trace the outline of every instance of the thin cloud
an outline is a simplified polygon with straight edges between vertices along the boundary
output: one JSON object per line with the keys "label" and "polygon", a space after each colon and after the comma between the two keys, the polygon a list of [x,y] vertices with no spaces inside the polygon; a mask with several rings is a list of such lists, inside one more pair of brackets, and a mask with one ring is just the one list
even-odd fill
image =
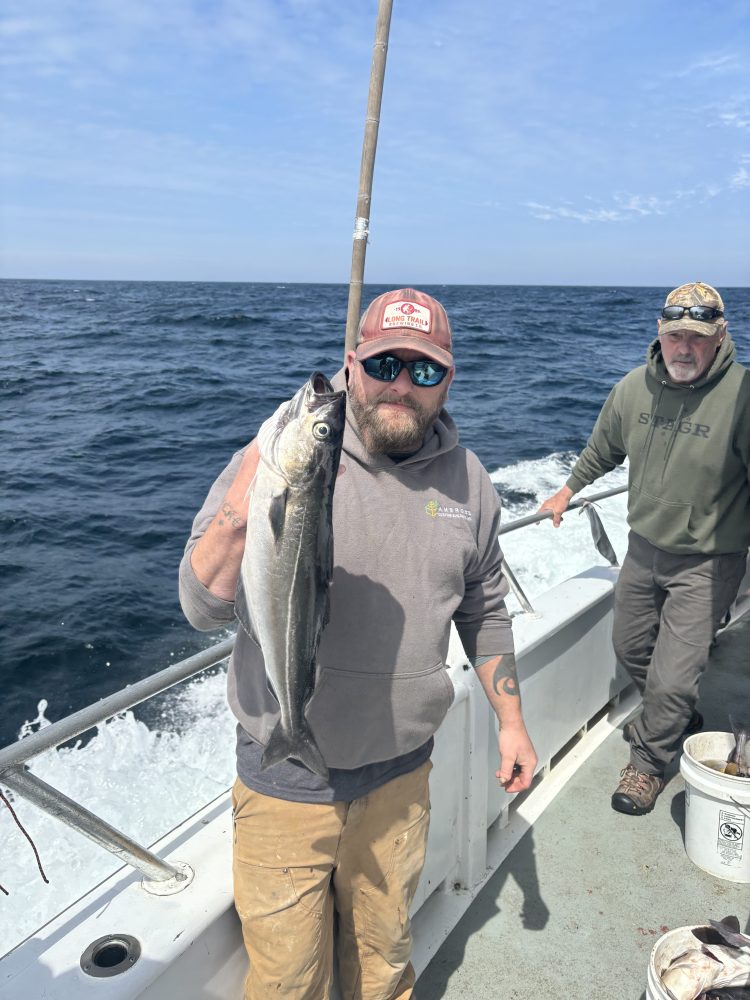
{"label": "thin cloud", "polygon": [[[613,206],[581,209],[573,207],[573,203],[565,199],[557,206],[531,201],[522,203],[534,217],[543,221],[567,219],[585,224],[623,222],[651,216],[665,216],[678,204],[688,200],[696,204],[703,204],[721,194],[723,188],[716,184],[707,184],[688,190],[679,190],[666,198],[656,196],[617,192],[612,196]],[[735,190],[750,185],[750,175],[745,167],[741,167],[728,182],[728,189]],[[583,200],[596,201],[592,196],[585,195]]]}
{"label": "thin cloud", "polygon": [[724,125],[739,128],[746,128],[750,127],[750,116],[747,112],[727,111],[719,113],[719,122]]}
{"label": "thin cloud", "polygon": [[707,122],[709,127],[723,127],[744,129],[750,127],[750,101],[743,95],[733,94],[720,103],[713,102],[705,108],[704,112],[713,118]]}
{"label": "thin cloud", "polygon": [[[158,70],[163,60],[176,60],[198,72],[209,72],[218,61],[223,67],[233,66],[238,81],[274,81],[275,86],[290,85],[289,78],[332,83],[348,73],[331,54],[332,47],[320,43],[324,30],[350,42],[349,49],[356,48],[360,12],[323,0],[295,5],[292,14],[275,0],[255,0],[249,5],[239,0],[226,0],[209,10],[182,0],[167,0],[155,5],[148,0],[129,0],[125,5],[106,0],[95,6],[81,4],[76,0],[38,0],[34,19],[26,17],[21,0],[10,0],[18,12],[0,20],[0,37],[13,41],[0,52],[0,65],[13,73],[42,80],[61,76],[69,84],[73,73],[84,74],[87,85],[112,86],[117,79],[129,81]],[[293,18],[295,31],[288,30]]]}
{"label": "thin cloud", "polygon": [[629,212],[635,215],[643,216],[658,215],[665,215],[672,201],[666,201],[654,196],[647,196],[628,194],[616,194],[614,197],[620,208],[625,212]]}
{"label": "thin cloud", "polygon": [[731,72],[741,68],[741,62],[736,53],[709,55],[691,63],[688,67],[673,74],[677,78],[685,78],[697,73],[704,75]]}
{"label": "thin cloud", "polygon": [[618,210],[606,209],[587,209],[583,211],[569,208],[565,206],[559,206],[555,207],[535,202],[526,202],[525,205],[535,218],[546,221],[556,219],[569,219],[586,224],[594,222],[618,222],[625,221],[627,216]]}

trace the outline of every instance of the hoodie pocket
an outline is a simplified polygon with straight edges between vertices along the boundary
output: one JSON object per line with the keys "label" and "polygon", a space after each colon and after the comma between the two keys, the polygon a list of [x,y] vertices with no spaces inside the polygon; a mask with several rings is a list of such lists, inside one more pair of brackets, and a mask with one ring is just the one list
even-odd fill
{"label": "hoodie pocket", "polygon": [[638,534],[644,537],[656,547],[668,550],[693,550],[698,540],[692,529],[691,521],[692,507],[691,503],[667,500],[652,495],[632,484],[630,490],[629,519],[630,527]]}
{"label": "hoodie pocket", "polygon": [[434,733],[444,718],[453,701],[454,689],[444,664],[440,663],[424,670],[406,673],[365,673],[354,670],[323,669],[307,708],[306,715],[322,753],[330,766],[349,769],[378,761],[385,761],[409,752],[424,744]]}

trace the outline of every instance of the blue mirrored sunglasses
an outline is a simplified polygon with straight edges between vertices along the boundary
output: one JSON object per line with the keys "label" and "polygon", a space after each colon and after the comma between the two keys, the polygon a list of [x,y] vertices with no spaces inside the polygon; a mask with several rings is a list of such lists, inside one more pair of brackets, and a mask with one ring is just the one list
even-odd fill
{"label": "blue mirrored sunglasses", "polygon": [[430,359],[424,358],[413,361],[405,361],[387,353],[364,359],[361,363],[367,375],[380,381],[391,382],[397,378],[403,368],[407,369],[411,381],[415,386],[432,387],[441,383],[448,372],[448,368]]}

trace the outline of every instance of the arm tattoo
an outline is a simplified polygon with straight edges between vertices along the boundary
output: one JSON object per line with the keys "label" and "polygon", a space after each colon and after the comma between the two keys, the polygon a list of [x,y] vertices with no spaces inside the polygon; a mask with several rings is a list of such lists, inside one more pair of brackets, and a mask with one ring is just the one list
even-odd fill
{"label": "arm tattoo", "polygon": [[223,526],[226,519],[233,528],[241,528],[244,522],[240,515],[227,503],[223,503],[220,511],[221,515],[218,521],[219,525]]}
{"label": "arm tattoo", "polygon": [[493,690],[498,696],[501,692],[500,687],[505,694],[513,696],[519,696],[519,690],[515,657],[512,653],[502,654],[501,660],[494,672],[492,683]]}

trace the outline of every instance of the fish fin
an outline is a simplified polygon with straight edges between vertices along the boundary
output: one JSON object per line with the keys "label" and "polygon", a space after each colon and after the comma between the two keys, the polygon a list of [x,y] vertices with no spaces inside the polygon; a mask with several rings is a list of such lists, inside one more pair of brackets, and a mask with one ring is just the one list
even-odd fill
{"label": "fish fin", "polygon": [[709,921],[713,929],[722,940],[719,942],[709,942],[712,943],[727,943],[738,949],[747,949],[750,945],[750,936],[741,933],[739,929],[739,921],[737,917],[733,916],[728,916],[722,921],[718,922],[714,920]]}
{"label": "fish fin", "polygon": [[274,698],[279,705],[280,701],[273,684],[270,678],[266,674],[266,685],[269,692]]}
{"label": "fish fin", "polygon": [[275,542],[279,541],[283,531],[288,494],[288,490],[284,489],[281,493],[274,495],[269,506],[269,518]]}
{"label": "fish fin", "polygon": [[691,935],[704,945],[710,946],[724,943],[724,937],[716,930],[704,926],[691,929]]}
{"label": "fish fin", "polygon": [[[725,926],[735,933],[740,933],[740,925],[739,918],[735,915],[728,915],[718,922]],[[712,925],[715,922],[711,921]]]}
{"label": "fish fin", "polygon": [[328,778],[328,769],[311,731],[306,723],[295,737],[290,737],[284,730],[280,720],[274,729],[264,750],[260,763],[261,770],[265,770],[274,764],[290,758],[299,762],[311,771],[326,779]]}

